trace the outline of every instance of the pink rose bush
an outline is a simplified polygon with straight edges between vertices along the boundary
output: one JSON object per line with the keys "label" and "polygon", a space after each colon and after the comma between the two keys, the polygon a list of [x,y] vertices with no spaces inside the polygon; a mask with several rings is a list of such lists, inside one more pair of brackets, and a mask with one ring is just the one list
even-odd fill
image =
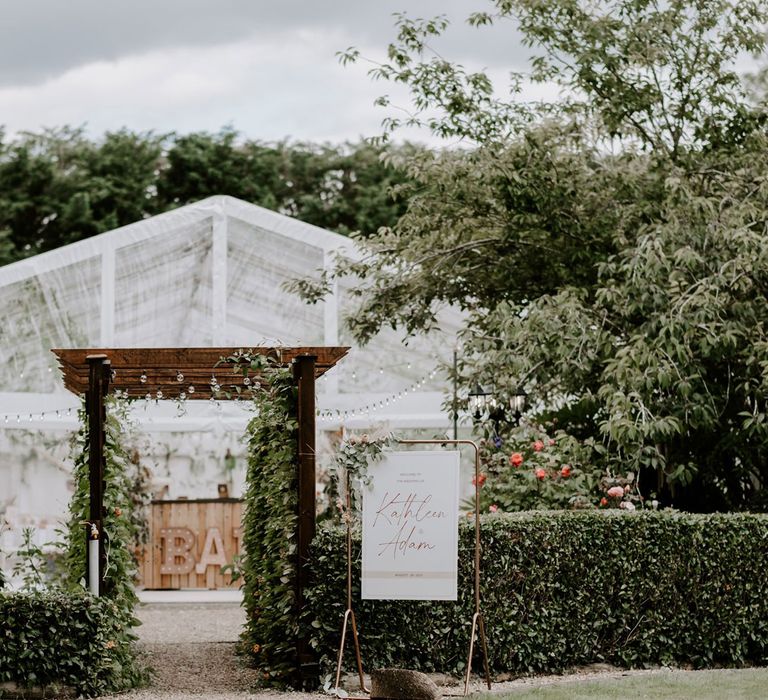
{"label": "pink rose bush", "polygon": [[[530,423],[521,426],[502,438],[494,433],[479,443],[483,476],[480,484],[481,512],[507,512],[537,509],[619,508],[631,512],[642,503],[631,472],[624,477],[615,477],[607,473],[602,459],[603,449],[592,440],[580,440],[564,431],[541,425]],[[474,510],[474,503],[467,502],[465,507]]]}

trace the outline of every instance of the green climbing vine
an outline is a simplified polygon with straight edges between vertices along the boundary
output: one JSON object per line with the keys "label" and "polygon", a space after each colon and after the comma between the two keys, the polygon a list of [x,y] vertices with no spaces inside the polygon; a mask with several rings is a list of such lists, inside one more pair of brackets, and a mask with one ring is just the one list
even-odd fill
{"label": "green climbing vine", "polygon": [[255,374],[260,378],[253,385],[254,416],[248,424],[245,436],[248,452],[242,540],[244,553],[239,563],[244,579],[244,606],[248,615],[241,638],[243,651],[261,673],[261,684],[275,686],[290,684],[297,675],[296,647],[299,628],[295,597],[296,574],[297,484],[297,443],[296,390],[289,370],[280,366],[275,360],[258,354],[240,353],[224,360],[245,377]]}
{"label": "green climbing vine", "polygon": [[[110,690],[119,690],[142,685],[147,679],[147,672],[138,661],[135,643],[137,638],[133,630],[139,623],[134,614],[134,609],[138,599],[133,588],[137,573],[136,546],[142,539],[145,517],[140,511],[142,500],[136,496],[130,458],[125,449],[123,426],[128,423],[127,406],[121,399],[111,396],[107,400],[107,410],[105,450],[105,479],[103,533],[106,538],[106,562],[103,597],[111,603],[114,624],[113,633],[109,639],[112,664]],[[74,439],[74,493],[70,501],[68,521],[65,532],[63,586],[72,591],[81,591],[84,586],[86,571],[86,555],[84,522],[89,517],[89,484],[87,422],[85,410],[80,408],[81,427]]]}

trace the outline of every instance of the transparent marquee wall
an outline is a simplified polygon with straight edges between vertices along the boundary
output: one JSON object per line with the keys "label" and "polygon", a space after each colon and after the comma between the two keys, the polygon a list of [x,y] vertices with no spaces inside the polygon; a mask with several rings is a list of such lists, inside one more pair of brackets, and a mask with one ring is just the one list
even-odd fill
{"label": "transparent marquee wall", "polygon": [[[402,335],[387,328],[364,348],[357,347],[344,327],[343,318],[354,310],[348,284],[340,284],[326,301],[311,306],[283,289],[284,282],[317,274],[338,253],[358,255],[347,238],[230,197],[218,196],[0,268],[0,516],[46,529],[65,504],[69,490],[69,441],[77,426],[78,399],[63,388],[51,347],[161,347],[291,345],[351,345],[350,354],[318,383],[318,427],[326,443],[342,428],[367,429],[375,426],[444,432],[451,425],[441,406],[450,389],[438,365],[449,360],[461,318],[453,309],[443,312],[440,332],[402,344]],[[221,446],[242,434],[248,417],[244,411],[204,400],[180,414],[172,403],[147,404],[134,412],[142,432],[177,455],[178,478],[193,497],[194,473],[182,465],[195,463],[200,482],[208,489],[219,468]],[[209,455],[207,467],[200,468],[201,455]]]}

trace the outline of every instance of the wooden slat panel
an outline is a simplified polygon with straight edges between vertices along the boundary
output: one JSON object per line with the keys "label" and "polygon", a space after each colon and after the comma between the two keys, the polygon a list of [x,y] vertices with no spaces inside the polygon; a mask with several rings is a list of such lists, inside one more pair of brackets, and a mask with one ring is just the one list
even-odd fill
{"label": "wooden slat panel", "polygon": [[200,561],[205,544],[206,534],[210,528],[217,528],[221,536],[226,562],[229,563],[238,551],[238,540],[235,533],[240,528],[243,508],[242,501],[235,499],[201,499],[188,501],[156,501],[151,504],[149,518],[149,540],[140,563],[140,585],[147,589],[222,588],[237,588],[239,584],[231,584],[229,576],[220,574],[220,567],[216,565],[208,566],[203,574],[197,574],[194,567],[188,574],[162,574],[161,570],[165,557],[160,535],[163,528],[187,528],[195,533],[195,545],[193,552],[196,564]]}
{"label": "wooden slat panel", "polygon": [[158,588],[162,588],[161,573],[162,559],[163,555],[160,537],[160,531],[162,527],[162,509],[152,506],[151,509],[154,538],[152,541],[154,550],[154,556],[151,587]]}
{"label": "wooden slat panel", "polygon": [[[147,393],[156,394],[159,389],[170,398],[178,397],[181,386],[193,383],[197,391],[210,390],[211,373],[221,372],[223,376],[229,373],[234,379],[235,375],[229,365],[216,366],[222,358],[234,355],[240,348],[98,348],[94,349],[54,349],[64,376],[64,383],[67,389],[78,394],[84,393],[88,385],[88,367],[86,359],[88,355],[103,354],[108,357],[115,372],[115,378],[110,387],[112,391],[120,390],[132,396],[143,396]],[[308,355],[316,357],[315,374],[318,378],[335,365],[349,351],[348,347],[307,347],[286,348],[260,347],[247,349],[251,352],[276,357],[283,366],[289,366],[297,356]],[[179,383],[175,377],[178,371],[184,375],[184,383]],[[142,383],[139,378],[144,372],[148,380]]]}

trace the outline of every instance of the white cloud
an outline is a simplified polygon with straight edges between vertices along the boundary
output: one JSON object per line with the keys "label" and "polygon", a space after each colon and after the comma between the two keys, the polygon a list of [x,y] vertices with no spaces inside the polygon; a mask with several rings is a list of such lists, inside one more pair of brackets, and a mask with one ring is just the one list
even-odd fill
{"label": "white cloud", "polygon": [[[7,81],[0,81],[0,121],[10,133],[49,126],[84,125],[93,136],[125,126],[135,130],[174,131],[217,130],[228,123],[252,138],[271,140],[286,138],[337,141],[378,134],[386,111],[372,106],[375,98],[386,91],[396,104],[410,104],[403,88],[369,81],[365,64],[342,68],[335,57],[337,51],[356,44],[366,55],[381,55],[394,34],[391,12],[401,7],[401,0],[384,0],[374,7],[346,0],[336,0],[321,13],[318,7],[289,21],[288,15],[302,4],[292,0],[281,14],[273,4],[227,0],[217,15],[201,0],[186,6],[190,14],[149,16],[148,0],[138,0],[132,11],[109,17],[110,7],[91,0],[78,0],[71,14],[43,14],[36,25],[37,36],[24,47],[24,28],[29,28],[31,6],[15,4],[16,31],[0,28],[0,52],[14,50],[14,60],[5,63]],[[411,15],[430,16],[444,9],[455,21],[445,40],[449,56],[498,71],[520,59],[521,47],[510,27],[480,33],[462,24],[462,18],[481,0],[411,0]],[[410,137],[430,141],[427,133],[409,133]],[[209,41],[203,41],[205,25],[211,26]]]}
{"label": "white cloud", "polygon": [[371,84],[359,68],[343,69],[336,61],[333,53],[349,39],[337,35],[306,30],[293,33],[274,33],[266,40],[240,41],[232,44],[192,49],[157,50],[142,55],[85,64],[36,86],[0,88],[0,97],[7,129],[12,132],[65,124],[86,124],[93,134],[123,126],[139,130],[216,130],[228,122],[255,138],[276,139],[288,136],[301,139],[324,139],[355,138],[361,131],[375,132],[382,115],[371,104],[380,87]]}

